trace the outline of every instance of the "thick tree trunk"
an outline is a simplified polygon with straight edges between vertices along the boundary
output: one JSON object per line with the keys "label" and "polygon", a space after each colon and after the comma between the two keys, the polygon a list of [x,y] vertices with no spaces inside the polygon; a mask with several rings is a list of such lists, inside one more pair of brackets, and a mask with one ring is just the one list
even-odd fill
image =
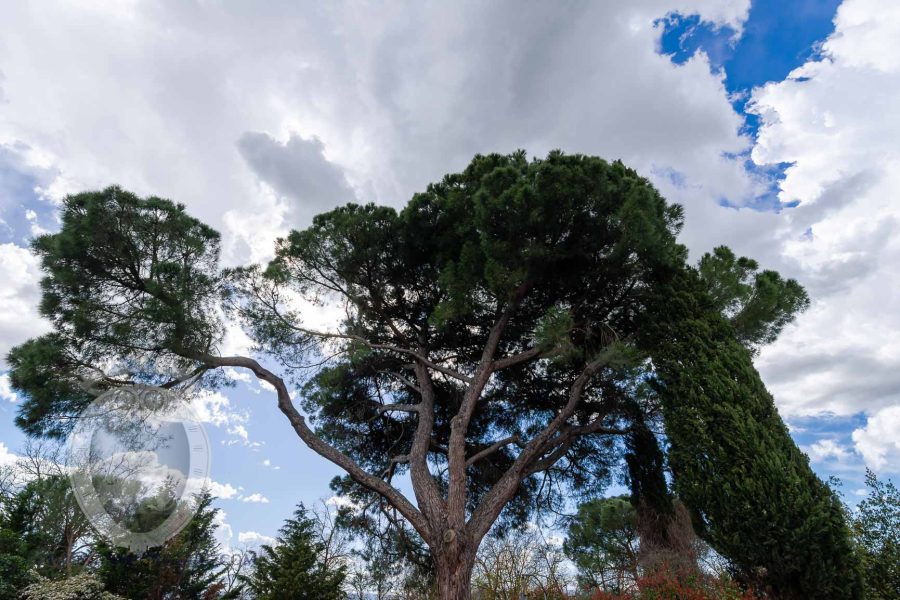
{"label": "thick tree trunk", "polygon": [[471,589],[471,580],[475,557],[475,550],[463,551],[457,551],[453,548],[446,548],[435,557],[437,591],[439,600],[471,600],[472,596]]}

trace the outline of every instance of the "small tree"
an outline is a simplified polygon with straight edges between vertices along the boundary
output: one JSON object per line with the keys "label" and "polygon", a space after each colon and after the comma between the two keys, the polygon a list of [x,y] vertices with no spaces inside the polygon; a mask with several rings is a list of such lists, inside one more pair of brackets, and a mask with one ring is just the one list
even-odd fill
{"label": "small tree", "polygon": [[862,559],[866,598],[870,600],[886,600],[900,597],[900,492],[892,482],[880,481],[872,470],[866,470],[866,485],[869,489],[869,494],[851,514],[852,527],[858,550]]}
{"label": "small tree", "polygon": [[29,572],[54,580],[80,571],[89,556],[92,531],[89,522],[78,505],[64,470],[57,444],[27,442],[15,464],[2,468],[0,496],[0,600],[15,598],[29,579]]}
{"label": "small tree", "polygon": [[634,584],[638,576],[638,554],[639,550],[637,512],[627,497],[613,497],[589,501],[579,506],[576,514],[569,526],[564,548],[566,554],[577,567],[579,584],[584,589],[598,589],[621,593]]}
{"label": "small tree", "polygon": [[259,600],[338,600],[343,597],[342,587],[346,574],[344,565],[329,564],[326,555],[327,549],[317,532],[317,522],[308,516],[305,507],[301,504],[280,530],[275,545],[263,545],[253,561],[252,572],[242,580],[253,597]]}

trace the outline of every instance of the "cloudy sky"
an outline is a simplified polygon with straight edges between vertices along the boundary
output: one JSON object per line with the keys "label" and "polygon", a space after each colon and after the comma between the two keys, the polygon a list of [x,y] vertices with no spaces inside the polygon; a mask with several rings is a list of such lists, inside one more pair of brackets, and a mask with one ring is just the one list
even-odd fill
{"label": "cloudy sky", "polygon": [[[900,475],[900,202],[900,4],[875,0],[633,0],[618,2],[280,2],[71,0],[4,3],[0,33],[0,353],[45,329],[35,312],[38,270],[26,247],[31,236],[57,228],[56,207],[65,194],[114,184],[178,201],[222,232],[229,265],[267,259],[274,237],[307,224],[315,213],[352,200],[400,206],[429,182],[465,166],[474,153],[523,149],[539,157],[554,148],[623,160],[651,179],[670,200],[684,204],[688,220],[682,239],[695,257],[722,243],[804,283],[814,300],[811,308],[756,361],[792,431],[820,474],[843,477],[848,498],[854,499],[865,464],[887,477]],[[248,380],[237,388],[196,401],[213,442],[213,473],[223,512],[223,540],[238,546],[272,535],[296,501],[328,497],[327,482],[337,471],[299,444],[267,392]],[[7,460],[23,442],[12,423],[18,399],[0,375],[0,461]]]}

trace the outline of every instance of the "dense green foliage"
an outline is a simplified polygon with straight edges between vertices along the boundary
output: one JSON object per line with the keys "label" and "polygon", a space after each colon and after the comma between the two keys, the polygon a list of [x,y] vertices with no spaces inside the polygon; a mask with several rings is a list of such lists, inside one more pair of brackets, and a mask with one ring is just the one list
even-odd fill
{"label": "dense green foliage", "polygon": [[693,511],[700,534],[718,551],[730,559],[742,577],[771,590],[779,598],[860,598],[862,591],[858,565],[853,552],[840,502],[809,467],[807,458],[794,443],[750,359],[750,351],[735,339],[734,330],[705,292],[705,284],[696,274],[686,271],[675,276],[659,296],[657,310],[667,318],[650,321],[642,332],[652,350],[655,379],[662,403],[669,444],[669,460],[679,497]]}
{"label": "dense green foliage", "polygon": [[706,284],[713,308],[727,318],[739,342],[751,349],[774,341],[785,325],[791,321],[797,313],[808,306],[809,300],[805,290],[794,280],[785,280],[777,273],[770,270],[758,271],[758,263],[750,258],[736,257],[731,250],[724,246],[715,248],[713,252],[703,255],[698,266],[699,274]]}
{"label": "dense green foliage", "polygon": [[[37,237],[31,244],[44,269],[40,313],[52,323],[55,331],[17,346],[8,355],[11,385],[24,392],[27,400],[20,405],[15,423],[29,435],[62,436],[97,391],[131,381],[163,385],[184,372],[190,372],[197,366],[187,356],[208,350],[221,335],[213,304],[217,287],[218,233],[185,214],[184,207],[158,198],[141,199],[114,186],[101,192],[84,193],[68,197],[62,206],[60,232]],[[116,364],[128,373],[128,379],[113,377],[103,371]]]}
{"label": "dense green foliage", "polygon": [[[466,438],[470,456],[497,439],[517,434],[523,441],[533,437],[556,414],[585,362],[616,340],[636,336],[637,319],[658,265],[679,264],[686,253],[674,240],[681,222],[681,207],[668,205],[645,180],[621,164],[555,152],[543,160],[528,161],[524,154],[479,156],[461,173],[449,175],[415,196],[400,213],[389,207],[348,205],[316,217],[311,227],[280,242],[275,260],[261,279],[254,270],[242,272],[241,289],[258,291],[269,279],[299,292],[346,295],[356,307],[346,328],[362,340],[405,347],[422,345],[438,363],[477,364],[490,329],[511,298],[516,302],[515,313],[504,330],[499,356],[508,355],[538,346],[546,357],[498,372],[472,417]],[[407,469],[390,461],[411,449],[415,414],[378,412],[384,403],[418,403],[418,393],[402,381],[415,379],[408,357],[351,344],[350,351],[318,374],[306,387],[304,409],[316,416],[319,434],[373,472]],[[520,523],[534,506],[560,505],[562,489],[596,495],[606,484],[618,456],[610,436],[576,436],[559,462],[525,480],[504,515]],[[570,422],[582,426],[605,414],[611,427],[636,404],[628,389],[635,377],[625,343],[619,358],[604,369]],[[308,339],[270,310],[271,296],[257,293],[243,313],[256,341],[287,364],[298,364]],[[445,465],[451,420],[460,406],[464,389],[453,378],[435,377],[436,412],[429,458],[437,465]],[[469,468],[469,505],[473,507],[512,464],[519,448],[510,444]],[[337,491],[352,493],[350,482],[344,481]]]}
{"label": "dense green foliage", "polygon": [[253,562],[252,573],[244,580],[248,590],[256,600],[338,600],[343,597],[341,589],[346,575],[344,567],[329,567],[322,559],[324,548],[321,541],[317,539],[314,530],[315,524],[301,504],[280,530],[275,545],[263,545]]}
{"label": "dense green foliage", "polygon": [[601,589],[620,593],[635,582],[638,572],[638,535],[637,512],[627,497],[612,497],[581,503],[568,529],[568,533],[563,549],[577,569],[579,584],[582,589]]}
{"label": "dense green foliage", "polygon": [[5,481],[0,494],[0,600],[56,598],[60,600],[115,600],[120,598],[158,600],[173,598],[184,600],[225,600],[238,597],[239,587],[227,593],[221,577],[229,558],[222,555],[215,539],[217,510],[211,507],[212,498],[207,494],[199,495],[196,514],[183,530],[163,545],[137,556],[120,548],[112,548],[93,532],[76,502],[67,477],[58,474],[58,464],[42,465],[35,456],[31,465],[42,469],[38,472],[28,472],[21,463],[6,471],[26,475],[29,479],[19,485]]}
{"label": "dense green foliage", "polygon": [[217,510],[211,507],[212,498],[206,493],[198,498],[197,511],[186,527],[162,546],[151,548],[139,556],[120,548],[112,548],[102,543],[97,544],[100,558],[99,575],[107,591],[128,598],[199,600],[225,599],[230,597],[222,593],[219,581],[223,568],[221,561],[219,545],[215,539],[215,518]]}
{"label": "dense green foliage", "polygon": [[850,509],[853,532],[862,561],[867,600],[886,600],[900,598],[900,490],[890,481],[880,481],[873,472],[867,470],[866,483],[870,493],[858,506],[856,510]]}
{"label": "dense green foliage", "polygon": [[18,536],[16,531],[3,523],[0,527],[0,600],[15,600],[20,590],[24,588],[28,581],[28,571],[31,566],[27,544]]}
{"label": "dense green foliage", "polygon": [[76,546],[90,529],[88,523],[77,504],[66,477],[57,474],[35,478],[23,485],[20,489],[6,493],[0,500],[0,600],[16,598],[18,593],[33,576],[52,576],[67,570],[84,555],[85,548]]}

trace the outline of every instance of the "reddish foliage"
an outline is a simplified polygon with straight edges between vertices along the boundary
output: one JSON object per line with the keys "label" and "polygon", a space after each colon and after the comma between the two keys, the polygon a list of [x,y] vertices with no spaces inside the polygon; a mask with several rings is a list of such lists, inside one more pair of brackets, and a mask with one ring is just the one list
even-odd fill
{"label": "reddish foliage", "polygon": [[678,573],[664,569],[652,575],[639,578],[635,590],[622,594],[615,594],[598,590],[591,596],[591,600],[756,600],[757,596],[751,592],[742,590],[732,580],[720,579],[696,573]]}

